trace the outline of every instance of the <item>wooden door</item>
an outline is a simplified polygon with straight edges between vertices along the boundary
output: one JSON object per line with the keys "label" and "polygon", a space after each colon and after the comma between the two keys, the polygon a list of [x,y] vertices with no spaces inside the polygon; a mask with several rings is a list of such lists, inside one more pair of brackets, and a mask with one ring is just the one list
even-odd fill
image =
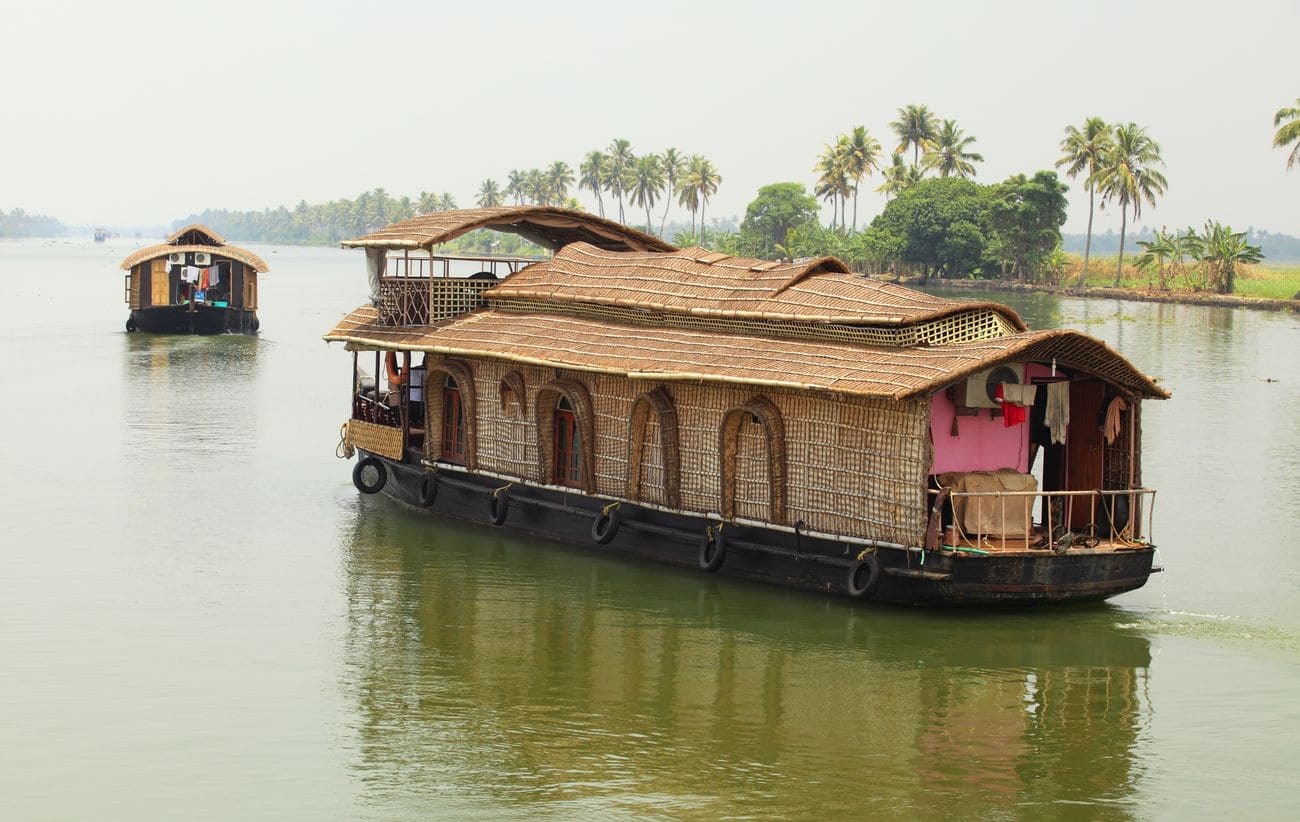
{"label": "wooden door", "polygon": [[582,488],[584,484],[582,461],[582,445],[575,412],[563,406],[568,404],[562,400],[561,407],[555,411],[553,440],[554,446],[554,475],[551,479],[557,484]]}
{"label": "wooden door", "polygon": [[171,288],[168,264],[165,259],[156,259],[152,261],[151,280],[151,306],[165,306],[171,304]]}
{"label": "wooden door", "polygon": [[[1065,491],[1100,490],[1103,486],[1103,435],[1099,425],[1105,386],[1097,380],[1070,382],[1070,422],[1067,430],[1066,447],[1066,472]],[[1087,497],[1079,497],[1074,500],[1070,522],[1071,529],[1081,528],[1092,521],[1091,503]]]}

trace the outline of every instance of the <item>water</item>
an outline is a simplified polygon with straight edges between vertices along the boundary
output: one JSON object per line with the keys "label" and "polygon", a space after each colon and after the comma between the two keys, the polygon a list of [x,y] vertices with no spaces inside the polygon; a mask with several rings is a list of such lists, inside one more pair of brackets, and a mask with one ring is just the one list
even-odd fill
{"label": "water", "polygon": [[6,294],[4,427],[8,456],[0,493],[0,791],[7,817],[22,819],[525,819],[866,817],[1092,819],[1292,816],[1300,676],[1300,432],[1300,319],[1235,310],[1029,297],[1013,300],[1033,326],[1077,326],[1117,346],[1176,393],[1174,401],[1145,405],[1145,481],[1158,490],[1155,536],[1166,573],[1106,605],[1046,611],[984,612],[873,608],[593,555],[584,551],[436,521],[385,499],[359,496],[334,449],[346,411],[350,358],[319,336],[365,297],[361,255],[337,249],[254,248],[274,269],[262,282],[261,337],[171,338],[124,334],[120,261],[132,245],[29,242],[0,244],[0,281]]}

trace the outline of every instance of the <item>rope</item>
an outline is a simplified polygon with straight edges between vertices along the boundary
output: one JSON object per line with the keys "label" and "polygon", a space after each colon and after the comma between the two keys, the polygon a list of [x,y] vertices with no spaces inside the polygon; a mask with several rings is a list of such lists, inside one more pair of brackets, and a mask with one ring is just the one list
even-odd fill
{"label": "rope", "polygon": [[340,431],[340,439],[339,443],[336,447],[336,457],[343,459],[349,459],[353,457],[355,453],[355,447],[347,440],[348,422],[345,421],[341,426]]}
{"label": "rope", "polygon": [[605,506],[601,509],[601,516],[608,516],[611,510],[617,509],[621,506],[622,502],[621,501],[617,501],[609,504]]}
{"label": "rope", "polygon": [[494,490],[492,495],[494,499],[498,498],[500,494],[507,491],[512,488],[515,483],[512,482]]}

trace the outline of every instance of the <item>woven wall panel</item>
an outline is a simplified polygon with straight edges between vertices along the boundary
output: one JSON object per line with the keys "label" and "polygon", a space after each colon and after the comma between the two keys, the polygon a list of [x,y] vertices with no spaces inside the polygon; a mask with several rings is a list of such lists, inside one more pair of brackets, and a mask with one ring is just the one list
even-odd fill
{"label": "woven wall panel", "polygon": [[346,437],[347,442],[358,448],[396,460],[402,459],[402,429],[383,426],[359,420],[348,420]]}

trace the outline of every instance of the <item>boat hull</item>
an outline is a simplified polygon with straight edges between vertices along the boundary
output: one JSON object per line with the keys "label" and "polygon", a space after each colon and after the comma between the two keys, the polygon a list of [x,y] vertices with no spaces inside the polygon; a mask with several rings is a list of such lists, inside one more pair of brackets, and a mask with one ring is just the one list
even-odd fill
{"label": "boat hull", "polygon": [[132,310],[127,325],[128,330],[136,330],[150,333],[171,334],[207,334],[238,333],[255,334],[259,326],[255,311],[229,307],[195,306],[192,312],[188,306],[166,306]]}
{"label": "boat hull", "polygon": [[[715,572],[722,575],[866,601],[918,605],[983,604],[1030,604],[1097,601],[1143,586],[1152,571],[1153,547],[1121,551],[1033,552],[979,555],[866,546],[743,524],[724,524],[725,558]],[[611,501],[561,489],[512,484],[508,480],[465,472],[440,470],[430,482],[426,468],[359,451],[359,458],[374,457],[386,467],[384,494],[433,514],[551,540],[616,556],[686,568],[703,573],[701,551],[708,529],[720,525],[715,519],[621,503],[618,510],[619,526],[607,544],[599,544],[593,536],[593,524]],[[492,507],[493,494],[506,497],[503,519],[501,502]],[[873,577],[869,572],[873,564],[879,567]]]}

